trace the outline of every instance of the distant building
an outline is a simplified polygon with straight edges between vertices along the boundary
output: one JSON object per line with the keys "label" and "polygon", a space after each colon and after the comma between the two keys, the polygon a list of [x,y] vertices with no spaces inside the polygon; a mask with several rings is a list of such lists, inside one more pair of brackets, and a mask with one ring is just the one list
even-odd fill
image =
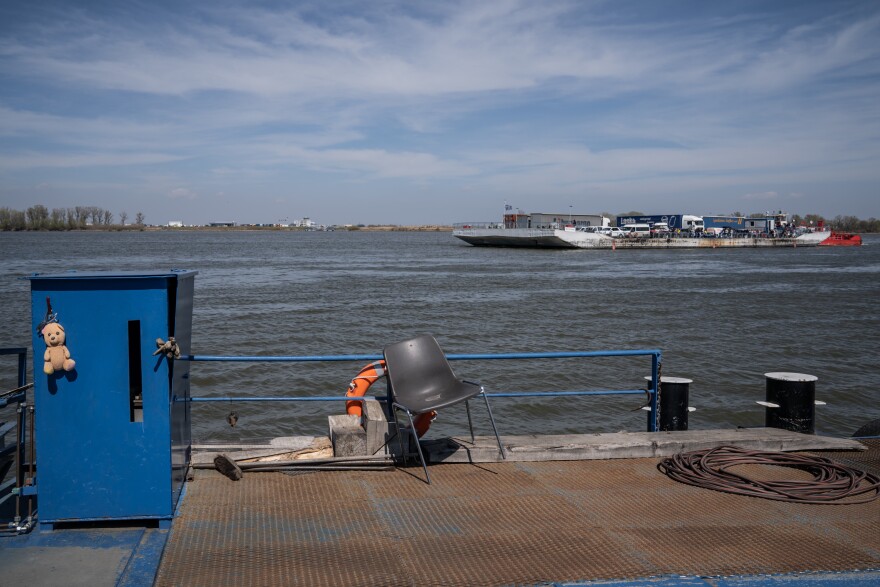
{"label": "distant building", "polygon": [[235,227],[237,223],[233,222],[212,222],[208,224],[211,227]]}
{"label": "distant building", "polygon": [[183,227],[183,225],[182,221],[176,220],[171,220],[173,221],[168,221],[167,226],[176,228],[179,227]]}

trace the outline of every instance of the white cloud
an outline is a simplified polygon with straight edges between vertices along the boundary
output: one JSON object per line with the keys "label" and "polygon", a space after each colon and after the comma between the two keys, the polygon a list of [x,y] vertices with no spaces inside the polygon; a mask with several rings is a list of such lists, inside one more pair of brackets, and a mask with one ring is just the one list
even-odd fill
{"label": "white cloud", "polygon": [[677,13],[673,6],[651,20],[636,17],[653,9],[621,3],[508,1],[485,3],[386,3],[383,11],[349,2],[326,9],[313,5],[277,10],[228,3],[182,12],[156,7],[145,17],[126,8],[101,12],[66,7],[5,27],[0,40],[0,83],[14,91],[0,93],[0,168],[5,186],[38,184],[37,174],[52,172],[55,184],[97,182],[99,173],[184,206],[199,194],[203,202],[222,191],[236,201],[236,185],[270,203],[286,186],[308,184],[302,193],[331,193],[343,182],[352,195],[438,184],[451,190],[474,190],[472,201],[514,191],[536,199],[592,191],[631,197],[684,192],[747,200],[810,198],[805,182],[859,184],[862,209],[874,209],[880,153],[880,81],[880,8],[811,4],[797,8],[760,4],[761,13],[742,13],[736,6],[716,5],[700,14]]}
{"label": "white cloud", "polygon": [[746,194],[742,196],[742,199],[747,200],[774,200],[779,198],[779,194],[774,191],[766,191],[768,192],[750,193]]}
{"label": "white cloud", "polygon": [[428,153],[410,152],[393,152],[377,149],[342,149],[310,150],[298,148],[288,148],[283,151],[292,163],[320,170],[366,173],[377,178],[426,178],[457,177],[473,175],[479,172],[477,168],[456,161],[444,160]]}
{"label": "white cloud", "polygon": [[197,198],[198,196],[196,192],[188,188],[178,187],[168,191],[168,197],[172,199],[183,199],[192,200]]}

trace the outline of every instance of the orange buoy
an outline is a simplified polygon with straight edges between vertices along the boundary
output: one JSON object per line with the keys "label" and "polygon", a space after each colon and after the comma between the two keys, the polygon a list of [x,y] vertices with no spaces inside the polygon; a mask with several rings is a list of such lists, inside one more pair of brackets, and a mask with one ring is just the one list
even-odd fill
{"label": "orange buoy", "polygon": [[[347,397],[363,397],[370,386],[385,375],[386,369],[386,364],[384,360],[379,360],[364,366],[348,385]],[[417,415],[414,419],[414,425],[418,437],[422,437],[427,431],[436,415],[436,411]],[[363,413],[361,401],[352,400],[346,402],[346,414],[361,417]]]}
{"label": "orange buoy", "polygon": [[[363,397],[370,386],[379,379],[385,376],[385,360],[379,360],[364,366],[354,378],[350,382],[346,396],[351,397]],[[362,402],[358,401],[346,401],[346,412],[350,415],[362,416]]]}
{"label": "orange buoy", "polygon": [[433,420],[437,414],[436,410],[431,412],[420,414],[414,417],[414,424],[417,435],[420,438],[427,432]]}

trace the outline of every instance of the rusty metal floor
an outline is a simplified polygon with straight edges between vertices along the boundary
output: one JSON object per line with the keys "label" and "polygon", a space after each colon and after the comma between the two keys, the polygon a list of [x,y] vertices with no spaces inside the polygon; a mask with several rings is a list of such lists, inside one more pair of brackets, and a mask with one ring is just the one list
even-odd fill
{"label": "rusty metal floor", "polygon": [[[228,585],[414,585],[518,585],[674,575],[713,576],[880,569],[880,500],[860,505],[802,505],[731,495],[675,483],[656,471],[657,459],[432,465],[433,486],[420,481],[418,467],[390,472],[249,473],[236,483],[212,471],[199,471],[189,487],[166,548],[155,584],[221,587]],[[877,468],[880,441],[872,441],[872,450],[859,458],[862,469]],[[781,474],[756,466],[752,476]],[[806,473],[786,472],[787,478]]]}

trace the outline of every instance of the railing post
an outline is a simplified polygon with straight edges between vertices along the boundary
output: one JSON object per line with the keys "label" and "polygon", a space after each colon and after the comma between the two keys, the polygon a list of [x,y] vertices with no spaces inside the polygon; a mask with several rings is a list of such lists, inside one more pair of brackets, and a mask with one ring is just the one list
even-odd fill
{"label": "railing post", "polygon": [[650,406],[651,408],[648,425],[648,432],[656,432],[658,428],[658,412],[659,383],[661,359],[660,352],[652,354],[652,370],[650,396]]}
{"label": "railing post", "polygon": [[26,385],[26,376],[27,354],[27,349],[25,348],[18,353],[18,387],[22,387]]}

